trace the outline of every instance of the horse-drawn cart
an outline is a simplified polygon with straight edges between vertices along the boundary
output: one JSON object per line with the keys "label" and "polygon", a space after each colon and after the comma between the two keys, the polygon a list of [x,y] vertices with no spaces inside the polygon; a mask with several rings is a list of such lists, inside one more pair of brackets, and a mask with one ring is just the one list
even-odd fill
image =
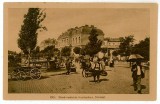
{"label": "horse-drawn cart", "polygon": [[10,75],[12,80],[13,79],[20,80],[24,80],[27,78],[25,77],[30,77],[32,79],[40,79],[41,77],[41,72],[38,68],[34,67],[23,66],[21,67],[14,69],[12,73]]}

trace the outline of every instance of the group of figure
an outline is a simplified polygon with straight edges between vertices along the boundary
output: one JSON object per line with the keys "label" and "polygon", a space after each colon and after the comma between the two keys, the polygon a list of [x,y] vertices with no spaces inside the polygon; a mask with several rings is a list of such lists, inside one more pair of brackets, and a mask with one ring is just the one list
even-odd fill
{"label": "group of figure", "polygon": [[[105,61],[102,57],[101,59],[97,57],[93,57],[95,58],[85,59],[81,59],[80,61],[82,72],[83,78],[84,77],[86,77],[83,73],[88,71],[89,72],[90,72],[93,77],[94,82],[100,82],[100,75],[104,72],[106,72],[107,75],[107,72],[103,70],[105,70]],[[144,78],[144,70],[142,68],[141,62],[139,61],[135,62],[133,62],[131,70],[132,72],[133,84],[135,92],[136,90],[140,95],[141,93],[141,79]],[[66,65],[65,63],[67,71],[67,72],[65,73],[69,75],[71,71],[71,67],[74,65],[71,59],[67,59],[66,61]],[[86,75],[88,76],[87,73]]]}
{"label": "group of figure", "polygon": [[[75,72],[76,72],[76,68],[74,63],[72,62],[74,61],[68,58],[66,61],[65,65],[67,70],[66,74],[69,75],[71,71],[72,70]],[[74,69],[72,69],[72,68],[73,68]]]}
{"label": "group of figure", "polygon": [[101,59],[97,57],[95,57],[91,59],[82,59],[81,62],[82,73],[83,77],[87,77],[83,75],[84,71],[86,72],[90,72],[92,74],[94,82],[100,82],[100,76],[102,72],[104,72],[105,67],[105,63],[103,58]]}

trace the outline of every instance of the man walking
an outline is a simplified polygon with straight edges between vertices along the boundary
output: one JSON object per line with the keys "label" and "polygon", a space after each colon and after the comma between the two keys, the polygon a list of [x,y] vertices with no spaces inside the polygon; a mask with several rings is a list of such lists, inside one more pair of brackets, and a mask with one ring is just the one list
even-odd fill
{"label": "man walking", "polygon": [[71,62],[69,58],[66,63],[66,67],[67,71],[66,74],[69,75],[70,73],[71,68],[70,70],[71,67]]}
{"label": "man walking", "polygon": [[132,68],[131,67],[133,81],[134,90],[137,91],[138,89],[138,93],[141,94],[141,79],[144,78],[144,72],[142,71],[142,67],[140,62],[138,61],[135,63],[133,63]]}
{"label": "man walking", "polygon": [[[94,82],[100,82],[100,76],[102,69],[101,63],[99,62],[100,60],[98,58],[98,60],[94,62],[94,69],[93,74]],[[97,81],[96,79],[97,77]]]}

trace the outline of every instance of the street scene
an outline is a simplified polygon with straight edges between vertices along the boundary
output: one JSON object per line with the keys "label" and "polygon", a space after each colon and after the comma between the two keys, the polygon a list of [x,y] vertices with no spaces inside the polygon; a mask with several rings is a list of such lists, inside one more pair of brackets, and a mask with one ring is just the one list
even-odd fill
{"label": "street scene", "polygon": [[[106,66],[106,71],[107,69],[108,75],[106,76],[100,76],[100,83],[96,83],[93,81],[93,77],[86,77],[88,78],[82,77],[81,71],[82,73],[82,69],[79,69],[77,63],[77,71],[75,72],[71,72],[71,74],[70,75],[66,75],[66,70],[65,70],[61,72],[48,72],[42,71],[42,76],[41,78],[37,80],[33,80],[29,78],[26,78],[26,80],[13,80],[9,79],[9,83],[8,85],[9,87],[8,92],[11,93],[58,93],[68,93],[72,94],[76,93],[83,94],[135,94],[138,92],[134,91],[134,89],[132,83],[131,71],[129,67],[129,64],[125,62],[117,62],[116,64],[115,62],[115,67],[113,68]],[[144,94],[148,94],[149,92],[149,70],[145,70],[145,76],[147,76],[143,79],[142,80],[142,91]]]}
{"label": "street scene", "polygon": [[41,93],[72,94],[149,94],[150,84],[150,32],[150,25],[149,17],[150,13],[148,9],[108,9],[99,8],[95,9],[91,8],[64,8],[52,8],[48,9],[40,8],[21,8],[19,9],[13,8],[9,10],[9,21],[9,33],[8,46],[9,44],[8,53],[8,93]]}

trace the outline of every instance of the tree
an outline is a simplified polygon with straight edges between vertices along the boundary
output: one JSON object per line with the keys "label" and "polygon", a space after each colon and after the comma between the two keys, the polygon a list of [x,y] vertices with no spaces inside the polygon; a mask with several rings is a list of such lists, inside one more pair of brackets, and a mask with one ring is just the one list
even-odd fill
{"label": "tree", "polygon": [[35,50],[36,50],[36,53],[39,53],[40,51],[40,47],[38,45]]}
{"label": "tree", "polygon": [[108,52],[108,48],[101,48],[101,50],[103,53],[107,53]]}
{"label": "tree", "polygon": [[29,8],[28,11],[28,13],[24,15],[23,26],[22,24],[21,29],[19,33],[19,37],[17,41],[18,41],[18,46],[24,53],[28,55],[29,65],[30,63],[30,55],[32,50],[36,47],[37,41],[38,30],[42,31],[41,30],[41,29],[44,30],[46,30],[46,27],[43,27],[41,24],[41,22],[45,19],[46,15],[41,9],[37,8]]}
{"label": "tree", "polygon": [[133,35],[128,36],[123,38],[123,37],[120,38],[121,42],[119,48],[119,54],[123,55],[128,56],[130,55],[132,51],[133,45],[134,40],[135,40]]}
{"label": "tree", "polygon": [[51,45],[55,46],[56,44],[56,39],[52,38],[53,39],[49,38],[41,42],[42,47],[45,48],[48,46],[53,46]]}
{"label": "tree", "polygon": [[98,40],[97,36],[100,35],[96,32],[98,31],[94,28],[93,28],[90,33],[89,40],[89,42],[85,47],[86,54],[90,55],[91,56],[92,56],[98,53],[101,49],[102,41],[100,40]]}
{"label": "tree", "polygon": [[38,58],[39,59],[40,52],[39,54],[40,50],[40,47],[38,46],[33,50],[31,52],[31,57],[34,58]]}
{"label": "tree", "polygon": [[113,53],[113,56],[117,56],[118,55],[118,51],[113,51],[112,55]]}
{"label": "tree", "polygon": [[86,52],[85,47],[82,47],[80,51],[81,56],[82,55],[86,55]]}
{"label": "tree", "polygon": [[66,45],[63,49],[62,47],[61,54],[63,56],[70,56],[71,52],[71,47],[67,46]]}
{"label": "tree", "polygon": [[144,38],[146,39],[140,41],[139,43],[134,45],[133,50],[134,51],[131,53],[135,54],[133,53],[138,54],[139,54],[144,57],[145,60],[149,60],[150,57],[149,56],[150,42],[150,38],[146,37],[148,38]]}
{"label": "tree", "polygon": [[8,66],[11,67],[17,66],[19,62],[20,63],[21,62],[21,58],[20,53],[17,53],[12,51],[8,51]]}
{"label": "tree", "polygon": [[76,47],[73,49],[74,53],[79,54],[80,54],[81,48],[80,47]]}
{"label": "tree", "polygon": [[47,46],[47,47],[43,49],[45,50],[42,50],[43,53],[47,55],[45,56],[52,57],[54,52],[55,46],[51,45],[52,46]]}

